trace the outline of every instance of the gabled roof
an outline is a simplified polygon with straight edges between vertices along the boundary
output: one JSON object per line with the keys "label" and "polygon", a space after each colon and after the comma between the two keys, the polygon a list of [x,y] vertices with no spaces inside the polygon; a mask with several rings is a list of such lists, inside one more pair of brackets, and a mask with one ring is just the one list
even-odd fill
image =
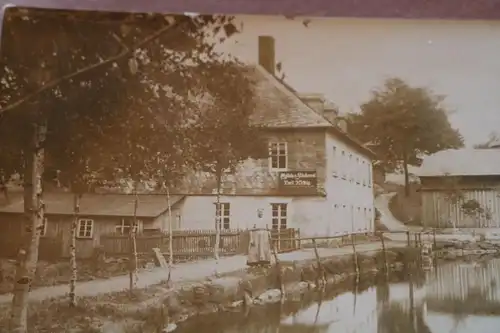
{"label": "gabled roof", "polygon": [[307,105],[297,96],[288,89],[275,77],[269,73],[260,65],[249,66],[249,74],[255,85],[257,100],[256,110],[251,117],[252,124],[258,126],[264,126],[270,128],[327,128],[332,126],[325,118],[318,114]]}
{"label": "gabled roof", "polygon": [[453,149],[441,151],[431,155],[425,156],[421,166],[416,173],[421,177],[463,176],[485,176],[500,175],[500,150],[496,149],[476,149],[467,148],[463,149]]}
{"label": "gabled roof", "polygon": [[257,100],[256,110],[250,119],[253,125],[274,129],[308,129],[315,128],[327,130],[362,153],[374,159],[376,154],[352,137],[304,102],[293,88],[269,73],[260,65],[248,66],[248,72],[255,84]]}
{"label": "gabled roof", "polygon": [[[81,197],[80,204],[80,215],[98,216],[132,217],[134,212],[134,195],[118,194],[85,194]],[[73,215],[73,195],[70,193],[59,192],[57,193],[44,193],[43,197],[47,214],[60,215]],[[168,209],[166,196],[162,195],[146,195],[140,194],[138,197],[139,201],[137,213],[137,217],[148,217],[153,218],[159,216]],[[24,209],[23,197],[21,197],[0,208],[0,213],[23,213]],[[177,195],[170,195],[170,201],[172,206],[182,200],[185,196]]]}

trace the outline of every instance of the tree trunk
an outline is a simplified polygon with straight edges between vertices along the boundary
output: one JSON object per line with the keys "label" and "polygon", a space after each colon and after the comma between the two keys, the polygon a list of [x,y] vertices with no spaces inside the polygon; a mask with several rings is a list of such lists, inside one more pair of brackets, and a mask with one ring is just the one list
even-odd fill
{"label": "tree trunk", "polygon": [[173,236],[172,215],[170,193],[168,187],[166,190],[167,194],[168,214],[168,219],[169,229],[168,227],[169,233],[169,275],[173,264]]}
{"label": "tree trunk", "polygon": [[15,286],[14,286],[10,327],[9,332],[22,333],[27,333],[27,311],[29,294],[31,287],[31,283],[35,276],[38,259],[38,252],[40,237],[40,232],[43,227],[44,215],[44,208],[42,194],[42,179],[44,168],[44,146],[47,128],[46,120],[40,120],[35,123],[33,132],[32,155],[27,158],[25,168],[25,176],[29,176],[25,180],[24,196],[25,202],[25,214],[30,217],[26,228],[27,234],[26,240],[19,252]]}
{"label": "tree trunk", "polygon": [[7,176],[6,178],[4,174],[0,175],[0,192],[2,192],[5,198],[6,203],[10,203],[9,196],[7,185]]}
{"label": "tree trunk", "polygon": [[130,238],[130,250],[129,263],[130,267],[129,272],[129,280],[130,294],[132,295],[136,285],[137,277],[138,262],[137,253],[137,245],[136,241],[137,225],[138,225],[137,220],[138,198],[137,189],[137,182],[134,185],[134,205],[133,222],[129,232]]}
{"label": "tree trunk", "polygon": [[409,315],[410,315],[410,319],[411,325],[415,332],[416,332],[416,317],[415,304],[414,285],[413,279],[410,273],[409,290],[410,312]]}
{"label": "tree trunk", "polygon": [[406,155],[404,155],[403,160],[404,179],[404,183],[405,197],[409,197],[410,195],[410,184],[409,180],[408,161]]}
{"label": "tree trunk", "polygon": [[222,171],[219,167],[216,173],[217,188],[216,199],[216,215],[215,236],[214,255],[216,262],[215,273],[218,274],[218,269],[217,271],[219,260],[220,235],[221,219],[221,209],[220,205],[221,187],[222,175]]}
{"label": "tree trunk", "polygon": [[169,254],[168,269],[167,288],[171,288],[171,275],[173,264],[173,232],[171,203],[170,196],[169,188],[167,186],[166,191],[167,198],[168,216],[168,225],[169,247]]}
{"label": "tree trunk", "polygon": [[70,289],[69,296],[70,306],[75,307],[76,305],[76,295],[75,293],[77,277],[76,247],[77,232],[79,215],[80,207],[80,194],[75,193],[74,196],[74,208],[73,206],[74,214],[72,223],[71,234],[70,257],[70,263],[72,272],[70,282]]}

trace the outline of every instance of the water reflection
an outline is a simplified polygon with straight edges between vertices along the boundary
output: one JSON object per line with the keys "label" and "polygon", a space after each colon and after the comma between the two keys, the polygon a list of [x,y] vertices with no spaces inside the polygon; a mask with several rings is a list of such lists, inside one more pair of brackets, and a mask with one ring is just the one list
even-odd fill
{"label": "water reflection", "polygon": [[403,282],[378,284],[360,291],[355,290],[342,293],[333,298],[322,298],[317,295],[318,300],[305,301],[308,305],[297,303],[286,303],[259,310],[242,320],[237,320],[235,316],[230,320],[219,320],[211,324],[213,329],[204,321],[203,332],[292,333],[296,332],[321,333],[467,333],[474,330],[484,333],[498,332],[500,325],[500,259],[491,259],[480,261],[476,260],[469,262],[445,263],[436,267],[434,271],[422,276],[407,276]]}

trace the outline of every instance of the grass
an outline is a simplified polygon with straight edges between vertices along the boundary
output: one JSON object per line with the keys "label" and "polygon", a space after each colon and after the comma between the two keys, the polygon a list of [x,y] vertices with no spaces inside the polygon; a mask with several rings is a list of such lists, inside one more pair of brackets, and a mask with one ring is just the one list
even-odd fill
{"label": "grass", "polygon": [[[146,289],[136,289],[132,296],[128,291],[124,291],[101,295],[94,297],[83,297],[78,299],[76,307],[71,307],[67,298],[53,298],[38,302],[30,302],[28,309],[28,316],[29,332],[43,332],[52,333],[75,332],[82,332],[89,333],[100,332],[103,325],[110,322],[129,320],[141,322],[144,320],[144,315],[140,311],[133,312],[128,310],[138,303],[144,302],[156,296],[160,291],[157,285]],[[5,304],[0,307],[0,327],[7,329],[10,315],[10,304]]]}
{"label": "grass", "polygon": [[396,195],[392,197],[389,203],[389,208],[394,217],[400,221],[408,225],[421,226],[421,194],[417,191],[419,187],[417,184],[410,184],[410,196],[406,198],[405,193],[404,186],[398,186],[396,189]]}
{"label": "grass", "polygon": [[[33,283],[33,289],[49,286],[69,284],[71,276],[71,269],[69,260],[55,263],[50,263],[43,261],[39,261],[35,279]],[[115,261],[101,265],[97,270],[90,261],[78,261],[78,272],[77,276],[78,282],[89,281],[97,279],[103,279],[115,276],[125,275],[128,271],[128,262],[124,261]],[[16,264],[14,260],[10,260],[0,259],[0,269],[2,272],[3,279],[0,283],[0,294],[10,293],[13,289],[13,285],[15,278]],[[142,267],[144,263],[140,261],[138,266]]]}

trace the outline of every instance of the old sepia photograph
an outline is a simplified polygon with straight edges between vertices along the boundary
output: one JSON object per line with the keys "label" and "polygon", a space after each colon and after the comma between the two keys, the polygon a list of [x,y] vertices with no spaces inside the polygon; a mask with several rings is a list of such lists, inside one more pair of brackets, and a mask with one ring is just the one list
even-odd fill
{"label": "old sepia photograph", "polygon": [[500,8],[451,5],[415,7],[337,7],[314,0],[305,12],[265,11],[261,1],[241,7],[241,15],[231,9],[189,10],[130,1],[75,2],[26,0],[22,5],[1,2],[0,57],[0,333],[195,333],[302,333],[440,333],[497,332],[500,325],[500,111]]}

